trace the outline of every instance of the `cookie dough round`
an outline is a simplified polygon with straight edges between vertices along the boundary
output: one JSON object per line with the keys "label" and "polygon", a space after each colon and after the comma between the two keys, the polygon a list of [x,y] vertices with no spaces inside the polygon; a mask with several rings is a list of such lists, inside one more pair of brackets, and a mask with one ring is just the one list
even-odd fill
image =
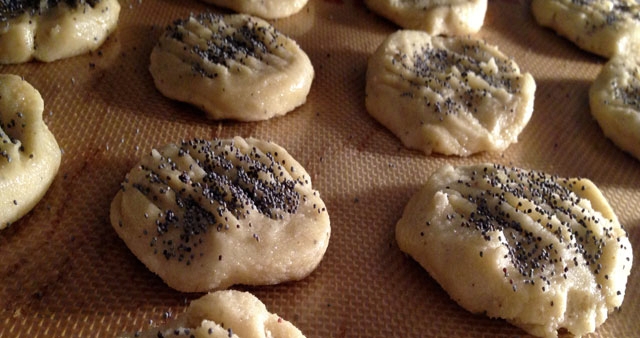
{"label": "cookie dough round", "polygon": [[160,327],[137,332],[127,337],[154,338],[161,337],[165,338],[176,337],[210,338],[269,338],[273,337],[284,338],[304,338],[303,333],[291,323],[283,319],[276,314],[269,312],[264,303],[250,293],[232,290],[225,290],[207,294],[191,302],[187,310],[175,319]]}
{"label": "cookie dough round", "polygon": [[640,55],[636,54],[630,55],[617,55],[611,58],[604,66],[591,86],[589,93],[591,113],[598,123],[606,136],[614,142],[617,146],[640,160]]}
{"label": "cookie dough round", "polygon": [[314,77],[314,70],[308,57],[295,41],[279,32],[270,24],[262,19],[243,14],[221,15],[205,13],[183,20],[178,20],[166,30],[151,53],[150,72],[159,91],[167,97],[192,104],[204,110],[210,119],[231,119],[243,121],[263,120],[286,113],[305,103]]}
{"label": "cookie dough round", "polygon": [[117,25],[120,9],[118,0],[34,1],[18,0],[20,1],[10,1],[9,5],[0,7],[0,63],[7,64],[23,63],[35,59],[41,61],[49,62],[78,55],[95,50],[100,47]]}
{"label": "cookie dough round", "polygon": [[230,9],[237,12],[253,15],[266,19],[275,19],[287,17],[297,13],[307,4],[308,0],[202,0],[202,1],[222,7]]}
{"label": "cookie dough round", "polygon": [[137,257],[152,271],[158,275],[171,287],[183,292],[200,292],[225,288],[235,284],[255,285],[272,284],[304,278],[312,272],[320,262],[327,248],[330,235],[329,216],[318,192],[312,188],[310,176],[300,164],[284,149],[276,144],[251,138],[247,139],[237,137],[233,139],[206,141],[198,139],[167,145],[143,157],[127,176],[111,206],[111,223],[118,234]]}
{"label": "cookie dough round", "polygon": [[532,12],[536,20],[540,25],[553,29],[560,35],[568,39],[582,49],[608,58],[620,53],[627,53],[632,50],[632,46],[640,44],[640,4],[633,0],[596,0],[584,1],[562,0],[533,0],[531,4]]}
{"label": "cookie dough round", "polygon": [[365,0],[365,4],[373,11],[406,29],[424,30],[431,35],[462,35],[475,33],[479,31],[483,25],[487,7],[487,0]]}
{"label": "cookie dough round", "polygon": [[369,60],[366,78],[366,107],[369,113],[398,137],[409,148],[420,150],[426,154],[437,153],[448,155],[466,156],[485,151],[501,151],[517,141],[518,136],[527,124],[532,114],[536,84],[530,73],[521,73],[517,64],[494,47],[482,41],[466,37],[434,37],[422,31],[401,30],[390,35],[378,48]]}
{"label": "cookie dough round", "polygon": [[607,319],[609,313],[621,306],[632,264],[633,254],[630,242],[608,202],[597,187],[587,179],[558,177],[540,172],[489,164],[455,167],[447,165],[437,170],[409,201],[396,228],[396,236],[399,247],[420,263],[457,303],[469,311],[502,318],[536,336],[555,337],[560,328],[578,336],[592,332]]}
{"label": "cookie dough round", "polygon": [[61,159],[61,152],[53,135],[44,122],[42,115],[44,107],[44,102],[39,92],[27,82],[18,76],[7,74],[0,74],[0,229],[3,229],[30,211],[44,195],[57,174]]}

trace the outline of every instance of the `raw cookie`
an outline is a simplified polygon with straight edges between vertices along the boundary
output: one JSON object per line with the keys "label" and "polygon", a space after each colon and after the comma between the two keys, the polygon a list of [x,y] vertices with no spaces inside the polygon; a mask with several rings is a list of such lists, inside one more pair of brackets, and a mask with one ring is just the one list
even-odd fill
{"label": "raw cookie", "polygon": [[452,38],[434,37],[422,31],[400,30],[387,38],[369,59],[366,77],[366,107],[369,113],[398,137],[407,147],[420,150],[427,154],[436,153],[465,156],[484,151],[501,151],[517,141],[518,136],[530,119],[533,109],[535,82],[529,73],[522,74],[514,61],[503,54],[495,47],[484,42],[467,37]]}
{"label": "raw cookie", "polygon": [[95,50],[100,47],[112,31],[116,28],[120,9],[119,0],[70,0],[28,1],[9,1],[8,5],[0,6],[0,63],[8,64],[28,62],[32,59],[49,62],[78,55]]}
{"label": "raw cookie", "polygon": [[321,260],[327,248],[330,235],[329,216],[317,191],[313,190],[308,173],[286,150],[276,144],[251,138],[245,139],[237,137],[233,139],[217,140],[210,142],[198,139],[165,146],[143,157],[127,176],[111,206],[111,222],[118,234],[137,257],[152,271],[157,274],[171,287],[184,292],[199,292],[225,288],[234,284],[272,284],[304,278],[314,270]]}
{"label": "raw cookie", "polygon": [[373,11],[406,29],[422,30],[432,35],[462,35],[475,33],[479,31],[483,24],[487,8],[487,0],[365,0],[365,4]]}
{"label": "raw cookie", "polygon": [[0,229],[5,228],[31,210],[44,195],[57,174],[61,159],[61,152],[54,137],[45,124],[42,117],[44,103],[40,93],[27,82],[16,75],[0,74]]}
{"label": "raw cookie", "polygon": [[597,121],[605,134],[610,139],[620,148],[640,159],[640,54],[632,54],[630,55],[617,55],[613,57],[606,63],[593,83],[589,91],[591,113]]}
{"label": "raw cookie", "polygon": [[592,332],[605,321],[609,313],[621,306],[633,258],[632,248],[626,233],[604,196],[592,182],[586,179],[557,177],[540,172],[489,164],[456,167],[446,165],[435,172],[424,186],[410,199],[396,228],[396,236],[400,249],[418,261],[457,303],[469,311],[502,318],[536,336],[556,337],[559,329],[564,328],[576,336]]}
{"label": "raw cookie", "polygon": [[585,1],[563,0],[533,0],[531,6],[534,17],[540,25],[553,29],[560,35],[570,40],[582,49],[608,58],[616,54],[629,52],[634,44],[640,43],[640,6],[635,0],[593,0]]}
{"label": "raw cookie", "polygon": [[264,120],[279,115],[283,115],[304,103],[309,92],[314,75],[314,70],[308,57],[296,42],[282,34],[266,21],[247,15],[218,15],[210,13],[205,13],[183,20],[178,20],[169,26],[152,52],[150,70],[159,91],[167,97],[192,104],[204,110],[210,119],[232,119],[244,121]]}
{"label": "raw cookie", "polygon": [[225,290],[207,294],[193,301],[184,313],[163,326],[135,333],[128,337],[155,338],[160,337],[227,338],[304,338],[303,333],[291,323],[283,319],[276,314],[270,313],[262,302],[251,293],[232,290]]}
{"label": "raw cookie", "polygon": [[202,0],[202,1],[233,10],[240,13],[244,13],[261,17],[267,19],[273,19],[282,18],[298,13],[307,4],[308,0]]}

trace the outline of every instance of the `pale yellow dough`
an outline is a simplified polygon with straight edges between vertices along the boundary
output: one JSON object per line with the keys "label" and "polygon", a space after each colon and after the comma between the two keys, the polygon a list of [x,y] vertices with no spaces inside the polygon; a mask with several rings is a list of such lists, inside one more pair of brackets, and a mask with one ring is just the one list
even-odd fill
{"label": "pale yellow dough", "polygon": [[307,4],[308,0],[202,0],[204,2],[227,8],[240,13],[244,13],[257,16],[266,19],[275,19],[287,17],[297,13]]}
{"label": "pale yellow dough", "polygon": [[504,150],[513,143],[517,142],[518,136],[528,123],[532,114],[536,84],[530,73],[521,73],[516,63],[493,46],[485,42],[468,37],[435,37],[421,31],[401,30],[390,35],[378,48],[369,60],[366,78],[366,107],[369,113],[398,137],[409,148],[420,150],[426,154],[437,153],[448,155],[466,156],[485,151],[495,152]]}
{"label": "pale yellow dough", "polygon": [[483,313],[490,317],[503,318],[533,335],[544,337],[557,337],[559,329],[565,329],[576,336],[594,332],[623,301],[628,277],[632,266],[633,254],[629,239],[608,202],[598,188],[588,179],[558,177],[540,172],[492,164],[455,167],[446,165],[437,170],[409,201],[396,227],[396,237],[399,247],[420,263],[459,305],[474,313]]}
{"label": "pale yellow dough", "polygon": [[117,25],[120,9],[119,0],[101,0],[94,6],[84,3],[73,7],[62,1],[52,8],[48,8],[45,3],[43,8],[25,12],[15,17],[8,18],[0,24],[0,63],[9,64],[22,63],[35,59],[41,61],[50,62],[86,53],[95,50],[101,46]]}
{"label": "pale yellow dough", "polygon": [[209,12],[178,21],[168,27],[151,53],[150,70],[158,90],[167,97],[192,104],[205,111],[209,119],[233,119],[243,121],[263,120],[288,113],[305,102],[313,80],[314,72],[310,59],[295,41],[279,32],[269,23],[259,18],[241,14],[229,15],[216,15]]}
{"label": "pale yellow dough", "polygon": [[633,49],[632,45],[640,44],[640,4],[633,0],[597,0],[583,1],[561,0],[533,0],[531,6],[534,17],[540,25],[553,29],[560,35],[568,39],[584,50],[609,58],[616,54],[628,53]]}
{"label": "pale yellow dough", "polygon": [[53,135],[44,122],[42,115],[44,107],[44,102],[39,92],[28,83],[16,75],[0,74],[0,229],[7,227],[27,213],[38,203],[45,194],[56,175],[61,161],[61,152]]}
{"label": "pale yellow dough", "polygon": [[201,292],[225,288],[235,284],[262,285],[302,279],[311,273],[321,261],[329,243],[330,225],[328,212],[317,191],[313,189],[309,174],[286,150],[274,143],[251,138],[238,138],[208,141],[197,139],[164,146],[143,157],[127,176],[111,206],[111,224],[133,253],[152,271],[158,275],[171,287],[184,292]]}
{"label": "pale yellow dough", "polygon": [[124,337],[156,338],[161,337],[165,338],[176,337],[211,338],[304,338],[303,333],[291,323],[283,319],[276,314],[269,312],[264,303],[250,293],[232,290],[226,290],[207,294],[193,301],[184,313],[179,314],[177,318],[160,327],[144,330]]}
{"label": "pale yellow dough", "polygon": [[624,55],[616,55],[606,63],[593,83],[589,91],[591,113],[598,123],[606,136],[610,139],[620,148],[634,156],[635,158],[640,159],[640,54],[628,54]]}
{"label": "pale yellow dough", "polygon": [[487,0],[365,0],[365,4],[373,11],[406,29],[422,30],[432,35],[461,35],[477,33],[482,27],[487,9]]}

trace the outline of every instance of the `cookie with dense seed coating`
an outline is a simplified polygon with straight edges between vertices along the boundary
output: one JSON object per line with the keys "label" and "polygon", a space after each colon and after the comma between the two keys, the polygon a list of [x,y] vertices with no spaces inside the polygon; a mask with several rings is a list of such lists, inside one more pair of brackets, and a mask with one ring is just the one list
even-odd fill
{"label": "cookie with dense seed coating", "polygon": [[50,0],[48,1],[9,1],[8,5],[0,6],[0,63],[6,64],[27,62],[33,59],[49,62],[78,55],[95,50],[100,47],[117,25],[120,9],[119,0]]}
{"label": "cookie with dense seed coating", "polygon": [[369,60],[366,78],[366,108],[369,113],[398,137],[409,148],[420,150],[426,154],[437,153],[448,155],[466,156],[484,151],[501,151],[517,141],[519,135],[529,121],[532,114],[536,84],[530,73],[521,73],[516,63],[493,46],[483,41],[465,37],[435,37],[421,31],[401,30],[390,35],[378,48]]}
{"label": "cookie with dense seed coating", "polygon": [[447,165],[438,169],[409,201],[396,227],[396,236],[399,247],[421,264],[458,304],[472,312],[502,318],[534,335],[554,338],[560,329],[565,329],[577,336],[592,332],[607,319],[609,313],[621,306],[632,264],[633,254],[628,236],[602,193],[590,180],[578,178],[562,178],[541,172],[490,164],[454,167]]}
{"label": "cookie with dense seed coating", "polygon": [[271,24],[259,18],[243,14],[231,15],[219,15],[205,13],[174,22],[161,37],[151,54],[150,71],[158,90],[167,97],[192,104],[203,110],[210,119],[231,119],[243,121],[263,120],[288,113],[305,102],[314,77],[314,70],[308,57],[295,41],[276,30]]}
{"label": "cookie with dense seed coating", "polygon": [[197,139],[164,146],[143,157],[127,176],[111,206],[111,224],[133,253],[152,271],[158,275],[171,287],[184,292],[200,292],[224,288],[236,284],[261,285],[302,279],[311,273],[320,262],[327,248],[330,235],[329,217],[326,208],[317,191],[312,188],[310,177],[303,167],[284,149],[276,144],[251,138],[238,138],[209,141]]}

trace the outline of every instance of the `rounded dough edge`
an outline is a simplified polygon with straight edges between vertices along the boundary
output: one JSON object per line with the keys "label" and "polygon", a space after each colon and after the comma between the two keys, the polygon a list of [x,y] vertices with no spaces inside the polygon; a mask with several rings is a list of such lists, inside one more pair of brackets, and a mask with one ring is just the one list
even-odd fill
{"label": "rounded dough edge", "polygon": [[[25,151],[15,149],[18,145],[10,145],[9,153],[15,155],[10,162],[4,158],[0,158],[0,188],[2,192],[0,196],[0,230],[19,219],[33,209],[45,194],[57,174],[61,160],[61,152],[54,136],[43,121],[42,117],[44,102],[39,92],[30,84],[16,75],[0,74],[0,114],[3,120],[17,118],[6,114],[23,113],[21,120],[27,124],[21,133],[19,140]],[[11,137],[12,132],[1,129],[4,133],[3,137]]]}

